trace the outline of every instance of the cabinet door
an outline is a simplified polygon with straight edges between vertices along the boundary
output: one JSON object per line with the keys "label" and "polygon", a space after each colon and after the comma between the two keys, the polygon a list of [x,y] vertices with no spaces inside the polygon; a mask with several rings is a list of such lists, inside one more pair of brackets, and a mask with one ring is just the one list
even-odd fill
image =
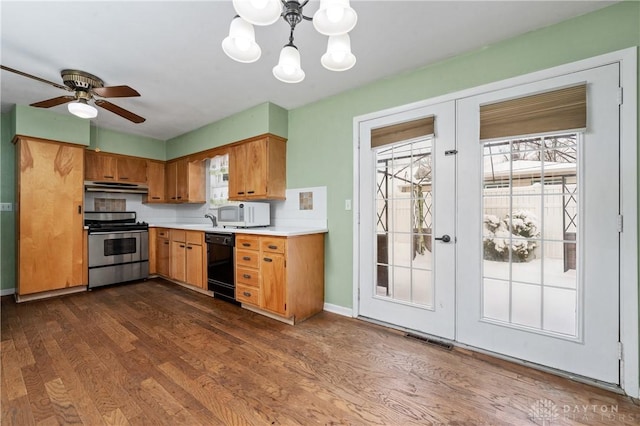
{"label": "cabinet door", "polygon": [[93,151],[85,150],[84,154],[85,166],[85,179],[92,181],[115,181],[117,178],[117,174],[116,157],[109,155],[100,153]]}
{"label": "cabinet door", "polygon": [[201,245],[189,244],[186,247],[186,282],[200,288],[204,288],[203,275],[203,248]]}
{"label": "cabinet door", "polygon": [[146,203],[160,203],[165,201],[165,166],[163,163],[154,161],[147,161],[147,173],[148,193],[146,197]]}
{"label": "cabinet door", "polygon": [[173,279],[184,282],[186,281],[186,243],[177,241],[171,241],[170,268],[170,277]]}
{"label": "cabinet door", "polygon": [[177,176],[177,161],[174,161],[166,163],[165,176],[165,192],[166,200],[170,202],[177,202],[177,190],[176,186]]}
{"label": "cabinet door", "polygon": [[156,242],[156,270],[158,275],[161,275],[166,277],[170,277],[170,252],[171,254],[170,245],[170,241],[165,238],[158,238]]}
{"label": "cabinet door", "polygon": [[246,147],[242,144],[236,146],[229,150],[229,185],[228,190],[230,199],[243,199],[245,195],[244,188],[244,181],[245,169],[244,167],[246,155]]}
{"label": "cabinet door", "polygon": [[188,162],[185,160],[180,160],[176,162],[176,201],[187,201],[189,197],[189,191],[188,166]]}
{"label": "cabinet door", "polygon": [[117,160],[117,177],[118,181],[136,183],[147,183],[147,164],[146,160],[140,158],[118,157]]}
{"label": "cabinet door", "polygon": [[18,294],[22,295],[83,285],[83,211],[84,147],[49,142],[37,141],[25,138],[18,140],[16,150],[18,157],[17,167],[18,205],[17,253],[18,257]]}
{"label": "cabinet door", "polygon": [[261,139],[244,144],[245,154],[244,185],[245,194],[249,197],[266,196],[267,188],[267,144],[266,139]]}
{"label": "cabinet door", "polygon": [[261,307],[265,309],[281,315],[286,315],[287,311],[286,300],[286,286],[285,263],[285,258],[283,254],[265,253],[261,257],[260,270],[262,282],[261,289]]}

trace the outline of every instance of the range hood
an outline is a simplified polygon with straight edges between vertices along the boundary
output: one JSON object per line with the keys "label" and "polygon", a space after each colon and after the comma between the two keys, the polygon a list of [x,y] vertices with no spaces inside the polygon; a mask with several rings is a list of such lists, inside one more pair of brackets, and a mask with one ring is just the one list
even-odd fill
{"label": "range hood", "polygon": [[129,193],[148,194],[148,185],[144,184],[138,184],[119,182],[111,182],[89,181],[85,181],[84,185],[87,192],[100,192],[123,193]]}

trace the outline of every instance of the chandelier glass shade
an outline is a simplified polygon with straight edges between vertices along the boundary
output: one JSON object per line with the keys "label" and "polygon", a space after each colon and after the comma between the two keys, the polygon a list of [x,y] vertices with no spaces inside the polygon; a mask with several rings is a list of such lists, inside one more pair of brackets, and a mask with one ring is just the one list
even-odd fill
{"label": "chandelier glass shade", "polygon": [[236,16],[231,23],[228,37],[223,40],[222,45],[223,51],[230,57],[238,62],[247,63],[251,63],[257,61],[261,55],[261,49],[255,41],[254,27],[240,16]]}
{"label": "chandelier glass shade", "polygon": [[272,24],[282,17],[290,26],[289,42],[282,48],[278,63],[273,69],[273,74],[278,80],[288,83],[298,83],[306,77],[301,67],[300,54],[294,43],[295,26],[304,20],[313,21],[314,28],[321,34],[328,36],[327,52],[321,58],[322,65],[327,69],[333,71],[346,71],[355,65],[356,59],[351,50],[349,33],[357,24],[357,14],[350,6],[350,0],[320,0],[320,6],[312,18],[304,15],[303,10],[309,0],[300,1],[296,0],[233,0],[233,5],[237,15],[231,23],[229,34],[222,42],[223,51],[231,58],[239,62],[248,63],[257,61],[261,55],[261,50],[255,40],[254,25],[264,26]]}
{"label": "chandelier glass shade", "polygon": [[96,108],[88,104],[86,99],[78,99],[78,102],[68,103],[68,111],[72,114],[78,117],[85,119],[95,118],[98,112]]}

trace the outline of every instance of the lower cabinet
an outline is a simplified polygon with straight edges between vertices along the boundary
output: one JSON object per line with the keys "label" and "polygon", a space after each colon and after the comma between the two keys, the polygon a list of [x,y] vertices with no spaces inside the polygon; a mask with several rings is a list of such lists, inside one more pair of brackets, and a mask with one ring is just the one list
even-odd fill
{"label": "lower cabinet", "polygon": [[315,234],[287,237],[275,237],[246,234],[244,235],[236,234],[236,297],[246,308],[254,308],[283,318],[293,323],[301,321],[323,310],[324,302],[324,234]]}
{"label": "lower cabinet", "polygon": [[[170,252],[171,254],[170,245],[170,230],[165,228],[157,228],[155,232],[155,262],[151,258],[150,261],[150,273],[155,273],[164,277],[169,277],[170,273]],[[153,272],[153,264],[155,264],[155,272]]]}
{"label": "lower cabinet", "polygon": [[198,231],[189,231],[177,229],[172,229],[170,233],[170,256],[169,278],[178,281],[183,282],[202,289],[206,289],[206,249],[204,243],[204,232]]}

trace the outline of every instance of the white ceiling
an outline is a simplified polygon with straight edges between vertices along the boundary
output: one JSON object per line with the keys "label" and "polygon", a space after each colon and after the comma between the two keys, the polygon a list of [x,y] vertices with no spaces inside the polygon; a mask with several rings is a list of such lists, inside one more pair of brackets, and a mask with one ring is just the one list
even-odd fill
{"label": "white ceiling", "polygon": [[[0,63],[60,84],[60,71],[67,68],[78,69],[97,75],[108,85],[128,85],[139,91],[142,97],[111,99],[113,103],[146,118],[146,123],[134,124],[103,109],[93,121],[99,127],[166,140],[267,101],[291,109],[384,78],[486,46],[502,40],[616,3],[607,1],[350,1],[358,16],[358,24],[351,34],[352,50],[358,59],[355,68],[338,74],[321,67],[320,58],[326,49],[326,38],[315,31],[309,22],[299,23],[294,40],[300,51],[306,78],[301,84],[286,84],[274,79],[271,69],[277,62],[280,49],[288,41],[288,26],[282,19],[269,27],[256,27],[256,40],[262,49],[262,58],[253,64],[240,64],[228,58],[221,49],[221,42],[228,32],[229,24],[235,13],[231,1],[50,1],[42,2],[1,0],[0,4],[1,24]],[[69,93],[43,83],[1,71],[1,112],[8,112],[15,103],[25,105]],[[320,2],[313,0],[305,7],[305,14],[312,16]],[[66,114],[66,104],[51,109]]]}

